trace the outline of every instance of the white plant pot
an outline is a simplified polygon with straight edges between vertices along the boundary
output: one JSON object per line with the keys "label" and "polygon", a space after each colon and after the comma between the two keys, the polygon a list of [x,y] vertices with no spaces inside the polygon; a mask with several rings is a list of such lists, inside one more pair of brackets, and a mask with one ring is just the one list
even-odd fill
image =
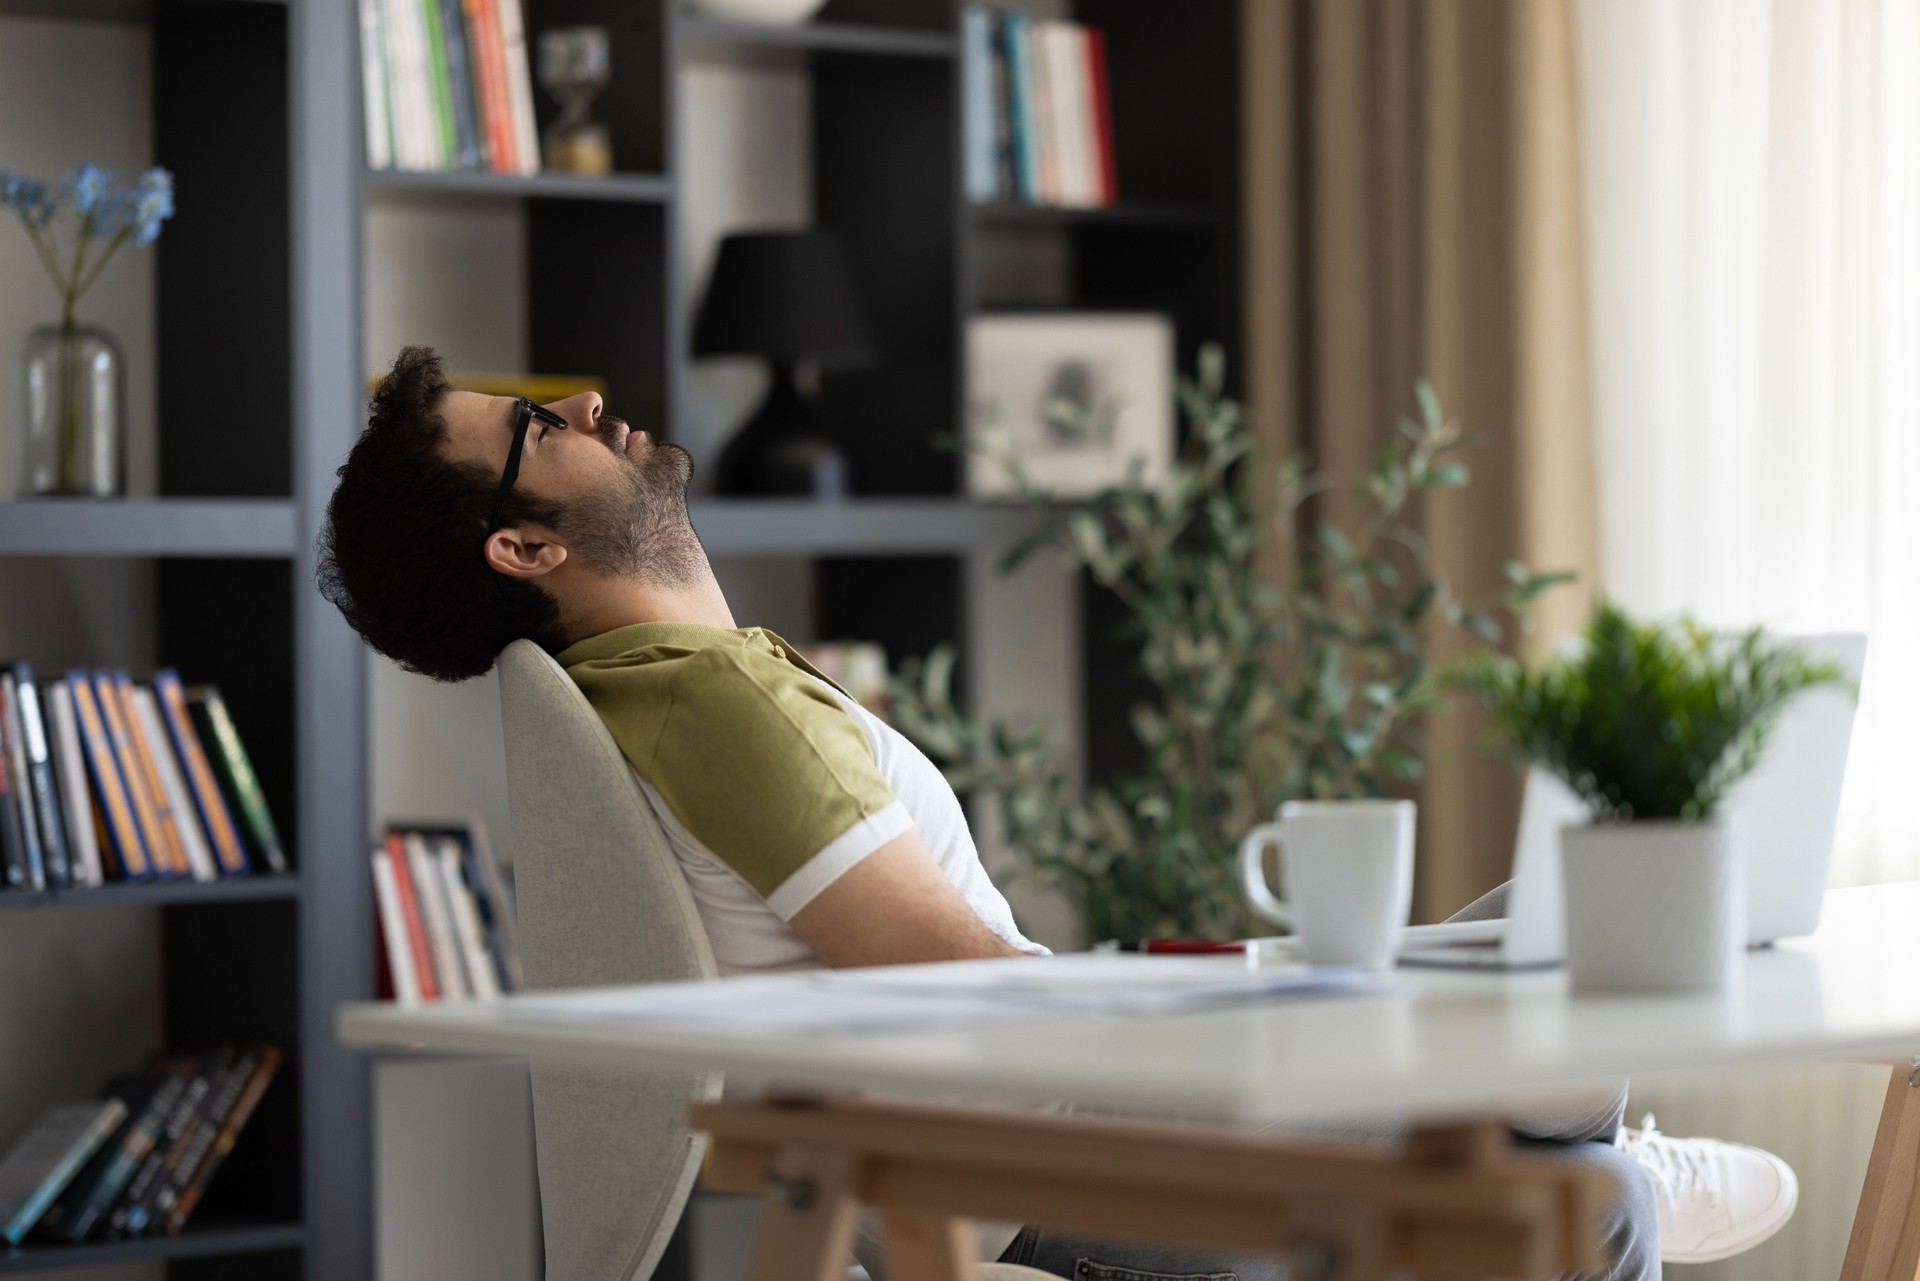
{"label": "white plant pot", "polygon": [[1567,955],[1572,986],[1578,991],[1658,991],[1723,989],[1735,982],[1745,943],[1745,866],[1736,826],[1725,820],[1706,822],[1640,822],[1563,828],[1561,841],[1565,891]]}
{"label": "white plant pot", "polygon": [[794,25],[808,21],[823,5],[826,0],[690,0],[690,6],[695,11],[718,19],[774,25]]}

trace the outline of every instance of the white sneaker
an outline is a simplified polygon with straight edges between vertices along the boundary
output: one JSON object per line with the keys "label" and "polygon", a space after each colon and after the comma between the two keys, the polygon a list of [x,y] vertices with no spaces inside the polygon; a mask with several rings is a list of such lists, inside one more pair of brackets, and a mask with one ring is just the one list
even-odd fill
{"label": "white sneaker", "polygon": [[1659,1133],[1651,1112],[1644,1117],[1641,1128],[1622,1127],[1615,1145],[1633,1157],[1652,1181],[1656,1194],[1661,1257],[1665,1263],[1709,1263],[1736,1255],[1768,1239],[1786,1223],[1797,1204],[1798,1186],[1794,1170],[1778,1157],[1755,1147],[1704,1138],[1675,1138]]}

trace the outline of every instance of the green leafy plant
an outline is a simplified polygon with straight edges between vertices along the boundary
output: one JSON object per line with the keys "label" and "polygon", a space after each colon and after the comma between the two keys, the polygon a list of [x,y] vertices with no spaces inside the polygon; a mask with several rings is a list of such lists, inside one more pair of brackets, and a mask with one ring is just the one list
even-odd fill
{"label": "green leafy plant", "polygon": [[1636,622],[1614,605],[1602,604],[1576,652],[1533,670],[1500,654],[1479,654],[1449,675],[1449,683],[1478,696],[1490,710],[1496,739],[1519,760],[1542,767],[1569,785],[1600,821],[1711,820],[1730,787],[1755,767],[1778,712],[1793,695],[1812,687],[1849,683],[1835,666],[1810,660],[1795,649],[1768,646],[1757,629],[1732,638],[1718,637],[1689,621],[1668,625]]}
{"label": "green leafy plant", "polygon": [[[1442,702],[1429,658],[1429,630],[1436,622],[1493,645],[1504,629],[1494,613],[1463,602],[1435,569],[1409,509],[1423,494],[1466,486],[1469,472],[1456,456],[1468,443],[1424,383],[1417,388],[1418,418],[1403,420],[1371,470],[1352,484],[1364,517],[1351,529],[1320,520],[1301,538],[1305,504],[1328,485],[1302,458],[1268,469],[1241,406],[1223,394],[1224,363],[1211,348],[1179,392],[1188,437],[1169,475],[1149,486],[1138,472],[1084,504],[1066,504],[1032,485],[1010,456],[1000,461],[1043,519],[1037,533],[1007,554],[1005,569],[1048,545],[1125,604],[1147,695],[1129,711],[1145,760],[1139,773],[1081,790],[1042,730],[1030,724],[985,722],[961,712],[951,695],[952,651],[904,666],[891,691],[896,724],[943,766],[956,789],[989,792],[1024,871],[1068,893],[1091,937],[1233,936],[1248,926],[1233,864],[1239,838],[1284,799],[1380,796],[1406,786],[1422,774],[1421,717]],[[1564,575],[1538,575],[1510,564],[1504,609],[1514,614]]]}

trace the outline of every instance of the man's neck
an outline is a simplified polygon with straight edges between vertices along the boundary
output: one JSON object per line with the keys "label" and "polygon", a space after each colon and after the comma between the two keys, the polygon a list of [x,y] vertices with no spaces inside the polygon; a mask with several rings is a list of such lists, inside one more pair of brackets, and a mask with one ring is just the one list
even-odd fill
{"label": "man's neck", "polygon": [[628,581],[596,580],[575,594],[575,606],[567,611],[566,628],[569,644],[622,627],[651,622],[685,622],[732,630],[737,626],[718,583],[704,564],[693,581],[668,587]]}

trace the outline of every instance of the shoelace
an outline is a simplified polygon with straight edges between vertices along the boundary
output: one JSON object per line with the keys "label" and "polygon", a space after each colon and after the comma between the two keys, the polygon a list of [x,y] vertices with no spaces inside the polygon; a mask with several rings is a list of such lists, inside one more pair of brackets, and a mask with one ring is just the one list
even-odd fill
{"label": "shoelace", "polygon": [[1651,1177],[1661,1198],[1671,1206],[1684,1194],[1704,1194],[1712,1208],[1720,1208],[1722,1201],[1721,1191],[1708,1166],[1708,1145],[1694,1140],[1676,1139],[1658,1132],[1653,1113],[1644,1115],[1639,1131],[1623,1126],[1615,1144],[1633,1157]]}

